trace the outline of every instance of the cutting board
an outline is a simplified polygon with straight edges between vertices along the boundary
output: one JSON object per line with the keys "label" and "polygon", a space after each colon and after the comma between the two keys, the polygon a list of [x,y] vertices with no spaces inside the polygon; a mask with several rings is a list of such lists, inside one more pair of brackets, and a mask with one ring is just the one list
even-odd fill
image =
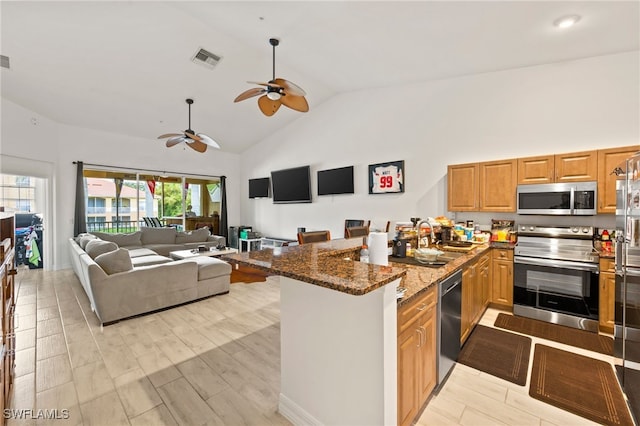
{"label": "cutting board", "polygon": [[462,252],[468,252],[474,249],[476,247],[472,246],[462,247],[457,247],[446,245],[441,248],[443,251]]}

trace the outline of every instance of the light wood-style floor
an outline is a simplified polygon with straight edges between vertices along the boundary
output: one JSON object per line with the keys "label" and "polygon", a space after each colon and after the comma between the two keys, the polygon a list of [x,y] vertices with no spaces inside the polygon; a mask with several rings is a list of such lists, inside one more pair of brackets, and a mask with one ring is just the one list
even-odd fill
{"label": "light wood-style floor", "polygon": [[[26,417],[37,417],[38,410],[69,410],[70,418],[65,420],[9,419],[10,425],[208,425],[289,425],[288,421],[277,412],[280,376],[279,281],[278,277],[269,277],[266,283],[233,284],[230,294],[123,321],[106,327],[100,327],[81,285],[71,270],[53,271],[20,269],[17,279],[17,328],[16,378],[9,408],[34,411]],[[521,387],[458,364],[442,389],[433,397],[417,424],[424,425],[573,425],[593,423],[528,397],[528,387]],[[488,310],[481,323],[492,326],[498,311]],[[612,361],[603,355],[573,349],[581,353]],[[552,346],[564,346],[546,341]]]}

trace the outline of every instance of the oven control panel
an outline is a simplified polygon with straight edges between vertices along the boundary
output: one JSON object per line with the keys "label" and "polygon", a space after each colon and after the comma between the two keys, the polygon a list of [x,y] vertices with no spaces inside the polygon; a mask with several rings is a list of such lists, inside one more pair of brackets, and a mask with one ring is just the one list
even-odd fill
{"label": "oven control panel", "polygon": [[533,236],[557,238],[581,238],[579,239],[593,238],[594,232],[594,228],[590,226],[552,226],[530,225],[518,225],[518,231],[519,235],[526,236]]}

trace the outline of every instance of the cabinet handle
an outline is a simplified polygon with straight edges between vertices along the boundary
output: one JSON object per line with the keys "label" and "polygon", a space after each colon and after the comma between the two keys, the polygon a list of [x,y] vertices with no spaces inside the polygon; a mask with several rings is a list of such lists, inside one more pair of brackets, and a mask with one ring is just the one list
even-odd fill
{"label": "cabinet handle", "polygon": [[427,306],[426,303],[422,303],[422,305],[416,309],[419,311],[424,311],[424,308],[425,310]]}
{"label": "cabinet handle", "polygon": [[417,348],[420,348],[422,345],[422,329],[423,328],[419,327],[416,329],[416,333],[417,331],[419,335],[419,341],[417,345]]}

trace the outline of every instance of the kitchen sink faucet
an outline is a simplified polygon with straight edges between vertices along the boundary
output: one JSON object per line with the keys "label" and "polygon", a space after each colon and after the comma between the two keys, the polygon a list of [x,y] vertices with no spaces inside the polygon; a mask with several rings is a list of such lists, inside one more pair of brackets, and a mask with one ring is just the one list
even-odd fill
{"label": "kitchen sink faucet", "polygon": [[435,238],[434,227],[432,223],[427,219],[418,222],[416,226],[418,237],[417,245],[416,249],[420,249],[420,240],[421,242],[420,233],[420,228],[423,223],[427,223],[429,224],[430,232],[430,241],[435,244]]}

